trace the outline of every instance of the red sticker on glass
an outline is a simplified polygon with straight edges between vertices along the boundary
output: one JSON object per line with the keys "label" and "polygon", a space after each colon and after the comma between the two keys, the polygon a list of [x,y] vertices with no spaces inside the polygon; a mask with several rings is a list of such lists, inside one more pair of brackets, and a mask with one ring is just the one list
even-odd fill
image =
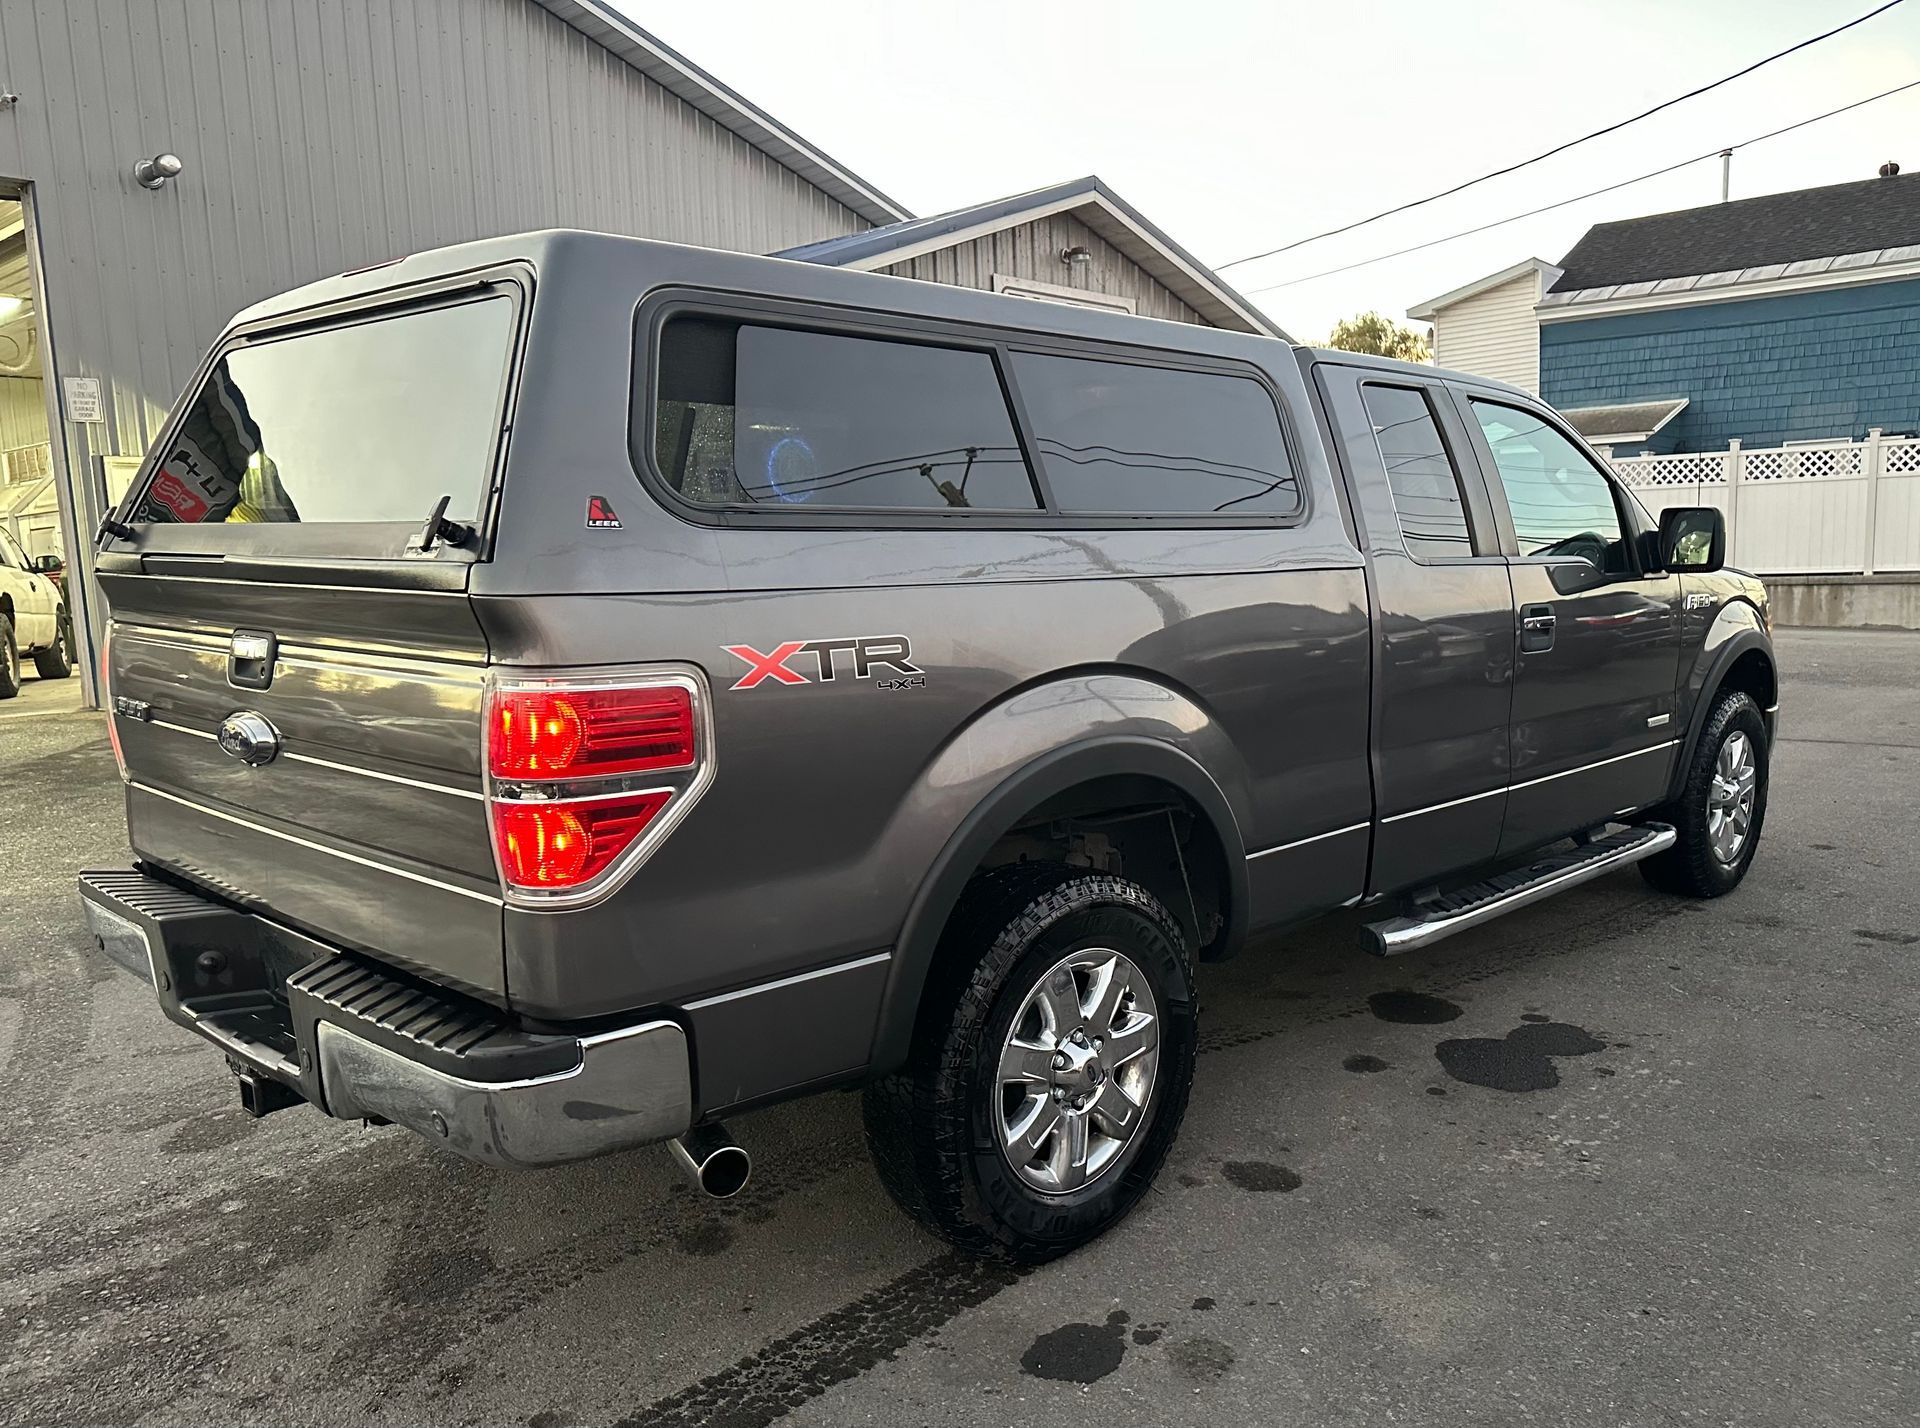
{"label": "red sticker on glass", "polygon": [[163,469],[154,480],[148,494],[151,499],[171,512],[182,522],[193,523],[204,519],[209,509],[207,501],[180,479]]}

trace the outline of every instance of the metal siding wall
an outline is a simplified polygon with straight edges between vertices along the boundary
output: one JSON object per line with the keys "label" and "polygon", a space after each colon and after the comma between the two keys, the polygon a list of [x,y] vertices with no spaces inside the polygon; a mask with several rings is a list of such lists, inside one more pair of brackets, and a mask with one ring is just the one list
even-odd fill
{"label": "metal siding wall", "polygon": [[[993,273],[1134,299],[1138,315],[1205,325],[1206,319],[1072,214],[1056,214],[953,247],[936,251],[881,270],[887,274],[991,291]],[[1061,250],[1082,245],[1095,255],[1091,263],[1070,266],[1059,261]]]}
{"label": "metal siding wall", "polygon": [[[63,428],[80,529],[90,531],[101,515],[101,454],[140,455],[212,337],[237,310],[274,292],[400,254],[495,234],[564,225],[763,253],[866,228],[865,220],[528,0],[5,0],[0,5],[0,57],[18,105],[0,113],[0,178],[29,182],[53,343],[47,375],[96,375],[106,386],[107,422]],[[160,193],[140,189],[129,176],[134,160],[165,150],[181,155],[186,172]]]}
{"label": "metal siding wall", "polygon": [[[10,0],[0,8],[0,51],[20,105],[0,116],[0,176],[32,182],[60,373],[101,375],[111,386],[112,418],[104,429],[74,429],[79,453],[139,452],[216,330],[238,309],[272,292],[397,254],[504,232],[567,225],[761,252],[867,227],[859,217],[527,0]],[[133,160],[167,148],[182,155],[187,172],[158,194],[139,189],[127,174]]]}
{"label": "metal siding wall", "polygon": [[0,377],[0,450],[45,443],[48,439],[43,390],[40,379]]}

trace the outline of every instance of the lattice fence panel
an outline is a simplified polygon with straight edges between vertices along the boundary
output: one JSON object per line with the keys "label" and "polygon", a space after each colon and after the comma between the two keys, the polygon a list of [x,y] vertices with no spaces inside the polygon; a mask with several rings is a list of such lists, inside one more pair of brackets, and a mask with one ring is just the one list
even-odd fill
{"label": "lattice fence panel", "polygon": [[1755,482],[1856,477],[1864,474],[1865,444],[1852,444],[1847,446],[1756,450],[1744,453],[1742,479]]}
{"label": "lattice fence panel", "polygon": [[1720,483],[1726,480],[1727,453],[1694,453],[1618,459],[1611,463],[1615,471],[1627,485],[1639,488],[1655,488],[1679,485]]}
{"label": "lattice fence panel", "polygon": [[1883,475],[1909,475],[1920,474],[1920,440],[1888,440],[1882,444]]}

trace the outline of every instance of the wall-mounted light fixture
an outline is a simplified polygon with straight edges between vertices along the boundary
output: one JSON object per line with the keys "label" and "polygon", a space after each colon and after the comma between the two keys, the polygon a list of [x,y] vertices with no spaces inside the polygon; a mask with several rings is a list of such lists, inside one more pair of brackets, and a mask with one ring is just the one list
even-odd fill
{"label": "wall-mounted light fixture", "polygon": [[1060,260],[1065,264],[1071,266],[1078,266],[1088,264],[1093,261],[1093,255],[1089,248],[1081,245],[1074,245],[1063,249],[1060,254]]}
{"label": "wall-mounted light fixture", "polygon": [[159,190],[184,170],[183,161],[175,155],[163,152],[153,157],[138,160],[133,167],[132,173],[137,183],[150,190]]}

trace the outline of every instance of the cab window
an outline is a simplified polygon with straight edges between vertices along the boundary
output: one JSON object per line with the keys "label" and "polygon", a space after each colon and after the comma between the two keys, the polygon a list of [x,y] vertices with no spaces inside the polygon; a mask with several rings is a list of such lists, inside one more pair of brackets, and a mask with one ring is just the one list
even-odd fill
{"label": "cab window", "polygon": [[1494,459],[1522,557],[1580,557],[1608,575],[1631,573],[1627,539],[1612,486],[1579,448],[1537,415],[1520,408],[1475,399],[1471,405]]}

